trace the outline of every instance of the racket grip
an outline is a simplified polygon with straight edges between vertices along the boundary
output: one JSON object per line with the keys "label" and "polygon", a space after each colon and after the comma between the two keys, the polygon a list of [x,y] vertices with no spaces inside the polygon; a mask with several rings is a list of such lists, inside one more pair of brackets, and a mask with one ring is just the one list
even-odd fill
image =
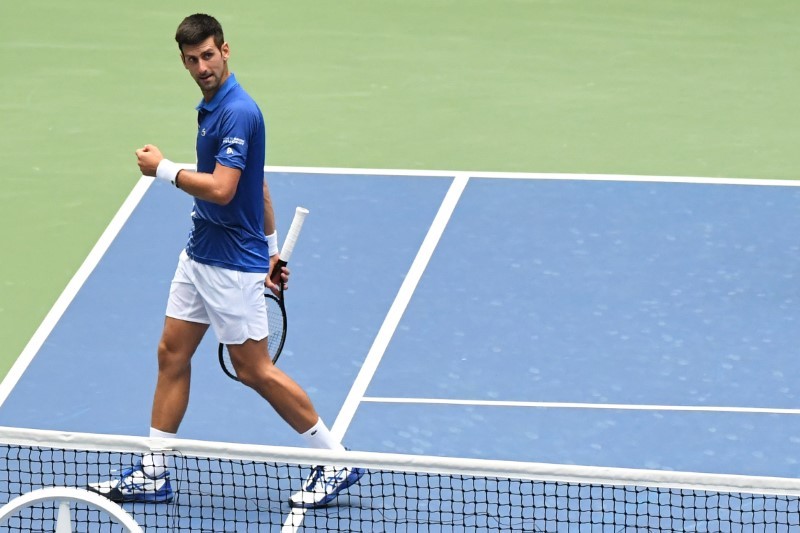
{"label": "racket grip", "polygon": [[279,259],[272,271],[270,276],[270,280],[275,284],[280,286],[281,282],[281,278],[282,268],[287,265],[287,262],[282,259]]}

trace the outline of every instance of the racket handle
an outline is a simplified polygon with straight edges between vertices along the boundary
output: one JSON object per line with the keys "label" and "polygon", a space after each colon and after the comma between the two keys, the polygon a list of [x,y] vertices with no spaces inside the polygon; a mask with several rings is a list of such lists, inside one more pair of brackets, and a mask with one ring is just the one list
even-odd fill
{"label": "racket handle", "polygon": [[286,266],[290,259],[304,222],[306,217],[309,213],[308,209],[301,207],[297,207],[288,233],[280,253],[280,258],[278,262],[275,266],[271,274],[270,278],[273,283],[282,287],[281,278],[282,267]]}
{"label": "racket handle", "polygon": [[281,249],[280,254],[281,260],[288,262],[289,261],[306,217],[309,213],[308,209],[301,207],[297,207],[291,224],[285,240]]}
{"label": "racket handle", "polygon": [[271,281],[275,284],[280,286],[281,282],[282,282],[281,277],[282,267],[286,266],[287,262],[282,259],[279,259],[272,271],[270,277]]}

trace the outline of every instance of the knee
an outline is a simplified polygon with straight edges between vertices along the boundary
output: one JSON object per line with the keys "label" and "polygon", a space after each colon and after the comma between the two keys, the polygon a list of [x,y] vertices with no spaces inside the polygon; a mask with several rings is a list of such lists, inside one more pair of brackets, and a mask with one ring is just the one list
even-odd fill
{"label": "knee", "polygon": [[164,339],[159,342],[158,349],[158,361],[159,373],[179,374],[188,370],[190,366],[190,362],[191,358],[186,356]]}
{"label": "knee", "polygon": [[269,371],[271,365],[243,364],[235,365],[235,368],[238,379],[245,385],[257,391],[270,388],[275,380],[273,373]]}

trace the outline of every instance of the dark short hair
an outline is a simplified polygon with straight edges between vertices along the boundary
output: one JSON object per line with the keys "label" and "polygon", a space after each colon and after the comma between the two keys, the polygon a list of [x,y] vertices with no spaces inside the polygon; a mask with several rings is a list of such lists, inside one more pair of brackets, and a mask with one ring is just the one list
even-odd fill
{"label": "dark short hair", "polygon": [[181,51],[183,45],[195,45],[200,43],[213,36],[216,47],[220,49],[224,41],[224,36],[221,24],[213,17],[206,14],[198,13],[186,17],[180,24],[176,32],[175,39]]}

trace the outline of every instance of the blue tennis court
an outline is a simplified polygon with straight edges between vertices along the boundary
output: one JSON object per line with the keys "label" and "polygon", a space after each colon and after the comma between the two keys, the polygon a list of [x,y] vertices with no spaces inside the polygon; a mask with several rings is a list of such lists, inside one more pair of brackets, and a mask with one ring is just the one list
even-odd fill
{"label": "blue tennis court", "polygon": [[[292,283],[287,295],[290,333],[280,365],[308,391],[323,417],[353,450],[768,476],[796,477],[800,429],[795,367],[800,337],[800,288],[797,272],[800,190],[789,182],[647,177],[274,168],[268,172],[281,235],[285,235],[296,205],[311,210],[292,260]],[[98,247],[71,285],[5,382],[0,425],[108,434],[147,435],[156,370],[156,346],[161,329],[169,283],[188,232],[191,199],[179,190],[143,178]],[[302,441],[254,393],[226,378],[218,367],[214,334],[210,332],[193,361],[193,385],[190,407],[178,436],[191,439],[296,446]]]}

